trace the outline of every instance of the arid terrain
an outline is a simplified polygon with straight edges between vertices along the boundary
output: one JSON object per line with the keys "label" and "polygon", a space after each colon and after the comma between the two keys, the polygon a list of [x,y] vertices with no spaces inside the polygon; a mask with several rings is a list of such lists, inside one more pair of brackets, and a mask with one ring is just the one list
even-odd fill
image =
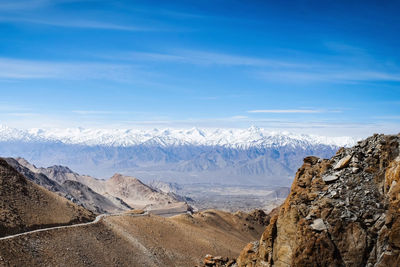
{"label": "arid terrain", "polygon": [[151,210],[154,209],[171,209],[176,210],[179,206],[179,212],[185,212],[191,209],[185,202],[183,197],[175,194],[171,194],[156,190],[146,185],[136,178],[119,174],[113,175],[110,179],[104,180],[85,175],[81,175],[64,166],[57,165],[44,168],[39,168],[22,158],[6,158],[5,160],[14,168],[29,180],[74,202],[95,213],[110,213],[108,214],[120,213],[135,208]]}
{"label": "arid terrain", "polygon": [[[305,158],[303,166],[298,170],[289,195],[281,206],[272,210],[269,215],[259,209],[251,213],[238,212],[232,213],[215,210],[207,210],[191,214],[177,201],[166,206],[160,205],[146,211],[136,209],[115,214],[103,214],[93,222],[94,214],[28,180],[4,161],[0,160],[2,222],[2,236],[38,228],[47,228],[53,225],[66,225],[75,222],[90,222],[74,226],[65,226],[8,237],[0,239],[0,265],[5,266],[203,266],[239,266],[243,267],[276,266],[400,266],[399,192],[400,178],[400,136],[375,135],[350,148],[341,148],[332,159],[322,159],[311,156]],[[137,193],[131,188],[143,188],[139,196],[158,193],[138,180],[117,175],[110,180],[117,190],[111,192],[127,199]],[[286,193],[282,190],[274,192],[275,196]],[[232,190],[231,195],[240,194],[244,192]],[[248,187],[249,192],[262,192]]]}
{"label": "arid terrain", "polygon": [[293,1],[171,0],[0,0],[0,267],[331,267],[400,267],[400,1],[359,0],[345,1],[297,0]]}
{"label": "arid terrain", "polygon": [[92,221],[95,217],[93,213],[71,202],[66,199],[51,192],[40,186],[39,186],[28,180],[9,165],[2,159],[0,159],[0,237],[29,230],[47,227],[57,225],[66,225],[75,223]]}
{"label": "arid terrain", "polygon": [[[269,221],[269,217],[262,211],[255,211],[249,214],[240,212],[234,214],[215,210],[210,210],[192,214],[186,212],[188,208],[177,201],[166,206],[159,205],[147,212],[136,210],[123,213],[98,215],[95,221],[95,214],[59,195],[29,180],[12,167],[4,160],[0,158],[0,231],[0,266],[192,266],[200,264],[207,253],[226,255],[232,257],[238,254],[245,244],[258,238]],[[115,175],[111,180],[124,183],[128,179],[128,186],[125,184],[113,192],[124,192],[123,197],[134,195],[144,196],[142,191],[135,192],[129,185],[139,185],[147,193],[157,196],[157,192],[147,187],[138,180]],[[46,180],[43,174],[31,173],[17,165],[25,174],[51,184],[52,179]],[[62,185],[70,183],[69,191],[79,181],[65,180]],[[80,192],[82,185],[75,189]]]}
{"label": "arid terrain", "polygon": [[257,239],[262,232],[269,218],[257,214],[249,215],[242,213],[234,214],[211,210],[192,215],[184,214],[167,218],[154,215],[147,215],[135,217],[127,215],[106,217],[96,224],[86,226],[53,230],[46,232],[40,232],[0,241],[0,265],[5,266],[189,266],[200,265],[204,256],[208,253],[233,257],[237,255],[246,243]]}

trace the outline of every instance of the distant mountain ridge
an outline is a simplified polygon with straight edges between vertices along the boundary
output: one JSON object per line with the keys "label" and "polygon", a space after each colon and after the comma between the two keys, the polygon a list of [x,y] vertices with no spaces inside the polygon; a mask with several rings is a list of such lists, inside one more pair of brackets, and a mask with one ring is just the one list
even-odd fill
{"label": "distant mountain ridge", "polygon": [[132,129],[128,130],[90,129],[75,128],[71,129],[39,129],[21,130],[0,126],[0,156],[22,157],[39,166],[66,165],[80,173],[101,178],[107,178],[116,173],[141,178],[145,183],[155,180],[182,184],[207,183],[246,185],[250,184],[259,185],[287,186],[291,184],[293,175],[301,165],[303,158],[311,155],[329,159],[341,147],[348,147],[354,143],[354,139],[350,137],[336,137],[332,138],[310,135],[292,134],[285,132],[269,132],[261,128],[253,127],[246,129],[187,129],[144,130]]}
{"label": "distant mountain ridge", "polygon": [[0,125],[0,141],[50,142],[60,142],[66,144],[84,145],[93,146],[99,145],[104,146],[120,146],[125,147],[129,146],[142,145],[152,146],[156,145],[161,147],[190,145],[201,146],[217,146],[237,148],[263,147],[299,146],[304,147],[312,145],[324,145],[336,147],[349,147],[355,144],[355,139],[347,136],[339,137],[330,137],[314,135],[299,134],[295,134],[287,132],[271,132],[254,126],[247,129],[201,129],[197,128],[185,129],[154,129],[150,130],[130,129],[119,130],[117,129],[90,129],[78,128],[56,129],[33,129],[23,130]]}

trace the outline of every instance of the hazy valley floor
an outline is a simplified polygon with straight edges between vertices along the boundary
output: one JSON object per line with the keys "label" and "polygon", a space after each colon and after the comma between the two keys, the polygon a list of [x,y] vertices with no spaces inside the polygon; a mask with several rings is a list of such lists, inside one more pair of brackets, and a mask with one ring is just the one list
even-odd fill
{"label": "hazy valley floor", "polygon": [[193,206],[200,210],[215,209],[232,212],[240,211],[249,212],[255,209],[261,209],[265,211],[270,211],[282,204],[290,191],[290,187],[277,187],[233,185],[205,184],[187,184],[182,186],[176,193],[188,197],[193,200],[188,202]]}

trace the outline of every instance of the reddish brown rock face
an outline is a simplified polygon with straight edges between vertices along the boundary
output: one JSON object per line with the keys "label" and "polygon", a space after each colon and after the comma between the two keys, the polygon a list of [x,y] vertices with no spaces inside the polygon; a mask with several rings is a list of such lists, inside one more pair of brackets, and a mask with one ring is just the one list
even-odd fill
{"label": "reddish brown rock face", "polygon": [[352,148],[339,150],[337,154],[330,160],[324,160],[313,157],[305,158],[303,166],[297,172],[290,194],[275,216],[272,217],[270,223],[264,232],[257,247],[248,245],[242,252],[237,261],[239,266],[400,266],[400,163],[399,148],[400,136],[394,136],[374,135]]}

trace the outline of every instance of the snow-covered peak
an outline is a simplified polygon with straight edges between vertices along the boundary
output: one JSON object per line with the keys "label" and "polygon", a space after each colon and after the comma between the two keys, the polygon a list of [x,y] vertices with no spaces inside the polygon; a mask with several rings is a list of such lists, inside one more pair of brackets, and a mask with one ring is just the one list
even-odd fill
{"label": "snow-covered peak", "polygon": [[22,130],[0,125],[0,141],[48,142],[60,142],[69,144],[116,146],[152,145],[165,146],[195,145],[198,146],[221,146],[238,148],[259,147],[280,147],[284,146],[301,147],[305,147],[311,145],[327,145],[335,147],[350,146],[354,145],[356,140],[350,137],[331,137],[301,134],[295,134],[287,132],[272,132],[253,126],[247,129],[200,129],[196,128],[188,129],[154,129],[150,130],[136,129],[91,129],[77,128],[55,129],[34,129]]}

